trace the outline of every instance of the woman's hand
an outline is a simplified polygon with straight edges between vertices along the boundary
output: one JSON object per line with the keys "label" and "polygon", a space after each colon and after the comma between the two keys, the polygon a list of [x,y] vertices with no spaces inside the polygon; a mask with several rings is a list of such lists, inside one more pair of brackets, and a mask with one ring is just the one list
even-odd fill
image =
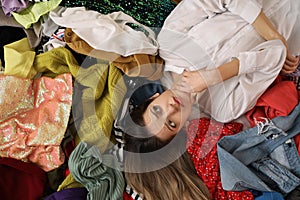
{"label": "woman's hand", "polygon": [[176,83],[174,87],[176,89],[192,93],[195,92],[200,92],[206,89],[207,87],[207,85],[200,72],[204,70],[199,70],[197,71],[184,71],[181,77]]}
{"label": "woman's hand", "polygon": [[287,51],[287,55],[284,65],[282,69],[282,72],[285,73],[289,74],[294,72],[297,68],[299,63],[299,59],[298,55],[297,57],[292,56],[289,52],[290,51]]}
{"label": "woman's hand", "polygon": [[176,79],[174,79],[175,83],[174,88],[180,89],[180,90],[188,92],[200,92],[208,88],[209,87],[220,83],[237,75],[238,75],[239,69],[239,61],[236,57],[229,62],[224,64],[223,64],[216,68],[207,70],[208,69],[203,69],[195,71],[184,71],[180,77]]}
{"label": "woman's hand", "polygon": [[284,37],[280,35],[280,36],[277,38],[281,40],[286,47],[287,51],[287,54],[285,62],[283,67],[282,70],[283,73],[288,73],[286,74],[293,73],[295,71],[298,66],[299,62],[299,56],[295,57],[289,52],[288,48],[287,43]]}
{"label": "woman's hand", "polygon": [[[199,70],[195,71],[184,71],[181,76],[178,80],[175,85],[175,88],[179,89],[184,91],[198,93],[196,92],[201,92],[209,87],[219,83],[233,76],[235,72],[235,71],[232,67],[232,65],[233,61],[226,64],[222,65],[217,68],[208,70],[204,69]],[[230,70],[230,72],[227,71]]]}
{"label": "woman's hand", "polygon": [[282,41],[286,48],[286,53],[287,53],[285,62],[283,67],[282,70],[283,73],[288,73],[286,74],[293,73],[295,71],[299,63],[299,56],[295,57],[289,52],[288,47],[286,40],[283,36],[278,33],[276,38],[273,39],[280,39]]}

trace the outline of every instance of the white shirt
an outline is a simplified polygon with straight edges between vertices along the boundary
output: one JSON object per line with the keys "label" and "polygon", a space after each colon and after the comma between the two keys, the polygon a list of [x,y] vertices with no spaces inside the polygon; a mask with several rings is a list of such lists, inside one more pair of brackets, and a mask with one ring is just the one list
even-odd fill
{"label": "white shirt", "polygon": [[[156,40],[156,36],[153,30],[143,25],[135,20],[130,16],[122,12],[115,12],[105,15],[93,10],[88,10],[84,7],[75,7],[69,8],[59,7],[50,12],[49,16],[53,21],[55,23],[61,26],[71,28],[73,32],[77,34],[82,39],[86,41],[92,48],[109,52],[113,52],[125,56],[136,54],[146,54],[155,55],[157,54],[158,44]],[[128,25],[133,24],[139,27],[142,31],[135,30]]]}
{"label": "white shirt", "polygon": [[177,73],[181,73],[185,70],[197,70],[203,68],[215,68],[222,64],[229,62],[233,57],[237,57],[240,62],[239,72],[238,76],[212,87],[198,95],[199,104],[202,111],[209,114],[219,121],[227,122],[237,118],[254,106],[258,98],[274,80],[280,71],[285,59],[286,53],[285,48],[281,42],[276,40],[266,42],[255,30],[251,24],[257,17],[262,9],[278,30],[287,40],[290,52],[294,55],[300,55],[300,18],[299,14],[300,8],[300,0],[212,0],[208,1],[204,0],[183,0],[170,14],[167,18],[158,36],[159,48],[159,54],[165,61],[166,66],[165,71],[172,71]]}

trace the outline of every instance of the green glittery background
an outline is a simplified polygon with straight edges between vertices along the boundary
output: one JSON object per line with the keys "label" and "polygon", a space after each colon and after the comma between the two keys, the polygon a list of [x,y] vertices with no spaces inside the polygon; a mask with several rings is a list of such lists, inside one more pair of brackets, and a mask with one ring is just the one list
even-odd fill
{"label": "green glittery background", "polygon": [[61,6],[70,7],[79,7],[83,6],[90,10],[98,11],[98,12],[103,14],[107,14],[118,11],[121,11],[129,15],[142,24],[146,25],[146,26],[154,28],[161,28],[165,19],[174,8],[176,4],[169,0],[135,0],[131,1],[125,0],[63,0],[60,4]]}

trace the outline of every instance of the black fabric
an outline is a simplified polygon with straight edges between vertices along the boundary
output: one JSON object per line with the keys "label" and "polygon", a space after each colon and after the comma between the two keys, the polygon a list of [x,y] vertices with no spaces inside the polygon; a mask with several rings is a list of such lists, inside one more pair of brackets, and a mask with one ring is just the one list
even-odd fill
{"label": "black fabric", "polygon": [[300,200],[300,186],[299,186],[296,188],[285,197],[285,200]]}
{"label": "black fabric", "polygon": [[19,40],[25,37],[26,37],[26,35],[23,29],[24,28],[6,26],[0,26],[0,57],[2,64],[3,67],[5,67],[4,54],[4,48],[2,48],[6,45]]}

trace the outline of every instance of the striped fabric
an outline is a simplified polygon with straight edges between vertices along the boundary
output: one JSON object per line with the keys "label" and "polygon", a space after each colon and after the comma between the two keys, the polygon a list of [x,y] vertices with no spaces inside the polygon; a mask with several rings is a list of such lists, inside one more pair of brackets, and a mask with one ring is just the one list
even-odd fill
{"label": "striped fabric", "polygon": [[80,142],[73,151],[70,156],[68,164],[71,173],[75,179],[86,187],[88,191],[87,200],[99,199],[116,200],[122,199],[125,185],[123,174],[119,169],[118,163],[115,158],[111,155],[105,154],[101,155],[99,148],[95,146],[90,147],[84,142]]}
{"label": "striped fabric", "polygon": [[133,200],[143,200],[139,195],[131,186],[127,185],[126,188],[126,192],[131,196]]}

